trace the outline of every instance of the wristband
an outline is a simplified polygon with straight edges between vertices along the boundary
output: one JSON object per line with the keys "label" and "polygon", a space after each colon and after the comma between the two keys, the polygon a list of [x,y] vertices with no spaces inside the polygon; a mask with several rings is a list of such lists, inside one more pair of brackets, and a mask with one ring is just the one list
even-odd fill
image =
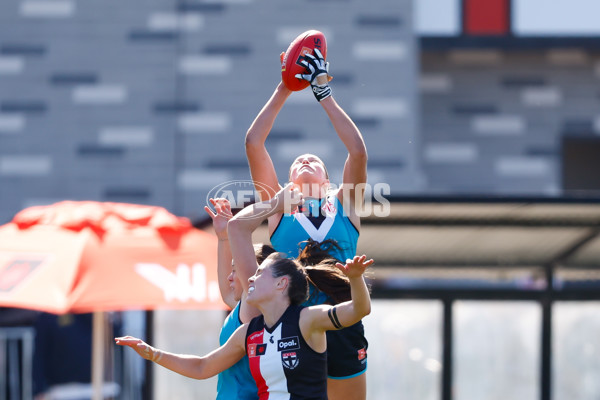
{"label": "wristband", "polygon": [[154,353],[153,351],[152,361],[156,363],[157,363],[162,359],[164,352],[158,349],[154,349],[153,347]]}
{"label": "wristband", "polygon": [[326,84],[324,85],[311,85],[312,90],[314,95],[316,99],[320,102],[331,95],[331,90],[330,85]]}

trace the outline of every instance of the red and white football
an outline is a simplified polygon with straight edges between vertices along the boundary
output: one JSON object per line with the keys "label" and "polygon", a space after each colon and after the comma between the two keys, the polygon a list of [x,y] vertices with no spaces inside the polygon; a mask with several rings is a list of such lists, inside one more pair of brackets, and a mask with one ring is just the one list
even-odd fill
{"label": "red and white football", "polygon": [[299,91],[304,89],[309,86],[309,82],[295,77],[296,74],[306,74],[306,67],[301,64],[302,57],[307,54],[314,54],[314,49],[318,49],[326,60],[327,54],[327,46],[325,37],[322,32],[315,30],[309,30],[301,34],[292,41],[284,55],[281,68],[282,76],[282,80],[287,88],[293,91]]}

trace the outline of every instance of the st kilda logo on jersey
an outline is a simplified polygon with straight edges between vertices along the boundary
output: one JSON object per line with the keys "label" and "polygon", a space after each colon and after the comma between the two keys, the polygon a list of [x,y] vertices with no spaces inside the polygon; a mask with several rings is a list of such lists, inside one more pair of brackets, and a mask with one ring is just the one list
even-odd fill
{"label": "st kilda logo on jersey", "polygon": [[294,369],[299,365],[299,361],[296,352],[283,352],[282,355],[282,363],[285,368],[290,369]]}

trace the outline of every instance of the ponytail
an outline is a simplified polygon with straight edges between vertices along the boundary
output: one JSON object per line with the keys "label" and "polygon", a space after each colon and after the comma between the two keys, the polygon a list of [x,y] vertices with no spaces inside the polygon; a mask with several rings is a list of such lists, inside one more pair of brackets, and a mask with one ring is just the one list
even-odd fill
{"label": "ponytail", "polygon": [[[351,300],[351,292],[348,278],[340,271],[335,267],[335,263],[330,264],[325,262],[317,265],[304,267],[308,277],[308,281],[320,291],[326,294],[330,297],[334,304],[338,304],[347,301]],[[310,297],[318,295],[315,292]]]}
{"label": "ponytail", "polygon": [[[304,266],[310,283],[320,291],[328,295],[335,304],[351,300],[351,292],[348,278],[334,265],[338,262],[343,262],[331,256],[330,252],[332,249],[341,250],[341,248],[335,240],[329,239],[323,242],[319,242],[309,239],[297,259]],[[319,295],[317,293],[313,293],[311,297]]]}

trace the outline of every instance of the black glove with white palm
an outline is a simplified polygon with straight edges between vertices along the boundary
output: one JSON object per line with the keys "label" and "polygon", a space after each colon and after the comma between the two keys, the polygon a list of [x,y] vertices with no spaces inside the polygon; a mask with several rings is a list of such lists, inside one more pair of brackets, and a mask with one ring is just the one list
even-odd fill
{"label": "black glove with white palm", "polygon": [[313,93],[317,100],[320,102],[331,95],[331,89],[328,84],[329,78],[329,63],[325,61],[321,52],[315,48],[314,51],[315,57],[311,54],[306,54],[301,62],[301,64],[305,66],[310,73],[304,74],[295,74],[296,78],[305,80],[310,82]]}

